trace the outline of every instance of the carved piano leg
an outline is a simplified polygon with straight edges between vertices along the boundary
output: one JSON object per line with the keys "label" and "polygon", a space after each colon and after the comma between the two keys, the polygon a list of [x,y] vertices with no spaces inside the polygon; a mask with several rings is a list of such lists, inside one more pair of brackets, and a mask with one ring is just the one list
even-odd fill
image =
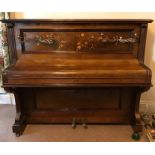
{"label": "carved piano leg", "polygon": [[16,115],[15,122],[12,127],[13,132],[15,133],[18,138],[23,132],[26,126],[26,116],[22,114],[21,107],[21,101],[19,95],[19,91],[18,89],[14,89],[14,93],[16,104]]}
{"label": "carved piano leg", "polygon": [[131,109],[132,109],[132,112],[131,123],[134,133],[132,134],[132,138],[135,140],[139,140],[140,138],[140,132],[142,132],[142,125],[139,112],[139,105],[141,92],[139,91],[138,91],[135,96],[134,103]]}
{"label": "carved piano leg", "polygon": [[139,140],[140,138],[140,132],[142,132],[142,126],[139,113],[136,113],[138,114],[134,114],[136,115],[135,119],[135,123],[133,124],[132,125],[132,126],[134,133],[132,134],[132,138],[135,140]]}
{"label": "carved piano leg", "polygon": [[17,113],[16,116],[15,123],[14,123],[12,128],[14,133],[15,133],[18,138],[23,132],[26,126],[25,119],[26,121],[25,116],[22,116],[21,113]]}

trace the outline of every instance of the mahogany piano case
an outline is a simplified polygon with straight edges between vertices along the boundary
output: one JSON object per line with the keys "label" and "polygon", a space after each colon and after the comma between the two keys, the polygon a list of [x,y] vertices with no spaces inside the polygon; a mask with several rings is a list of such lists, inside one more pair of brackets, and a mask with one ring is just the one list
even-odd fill
{"label": "mahogany piano case", "polygon": [[71,123],[73,128],[78,124],[82,124],[85,128],[87,124],[101,124],[105,123],[114,124],[120,123],[125,124],[131,124],[135,133],[142,132],[142,126],[140,122],[139,108],[140,94],[149,89],[151,85],[151,70],[143,64],[147,29],[147,25],[153,20],[114,20],[2,20],[7,26],[8,41],[10,60],[10,66],[3,71],[3,87],[8,91],[14,93],[16,104],[16,115],[15,122],[13,126],[13,131],[18,137],[24,130],[26,124],[33,123]]}

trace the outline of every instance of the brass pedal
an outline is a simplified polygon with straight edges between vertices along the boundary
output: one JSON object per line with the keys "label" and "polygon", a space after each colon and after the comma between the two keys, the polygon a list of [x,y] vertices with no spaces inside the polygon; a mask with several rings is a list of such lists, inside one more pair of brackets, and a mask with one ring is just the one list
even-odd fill
{"label": "brass pedal", "polygon": [[88,127],[86,124],[86,120],[84,119],[82,119],[82,125],[86,130]]}
{"label": "brass pedal", "polygon": [[72,123],[72,128],[75,129],[76,127],[76,118],[73,118]]}

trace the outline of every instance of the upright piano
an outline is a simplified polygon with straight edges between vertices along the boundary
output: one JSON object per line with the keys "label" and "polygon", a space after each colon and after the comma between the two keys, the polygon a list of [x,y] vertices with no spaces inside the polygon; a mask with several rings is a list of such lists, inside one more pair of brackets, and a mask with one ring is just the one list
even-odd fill
{"label": "upright piano", "polygon": [[16,19],[12,20],[1,20],[6,23],[7,29],[8,44],[10,60],[10,66],[4,70],[2,75],[3,79],[3,86],[6,91],[14,93],[16,104],[16,115],[15,122],[13,126],[13,131],[18,137],[22,134],[27,124],[61,123],[66,124],[70,124],[74,128],[80,123],[85,129],[88,124],[132,124],[134,136],[138,136],[142,129],[142,125],[140,120],[139,107],[140,97],[141,93],[148,90],[151,86],[151,71],[144,63],[145,46],[148,24],[153,21],[149,19],[112,19],[96,20],[92,19],[74,20],[49,20]]}

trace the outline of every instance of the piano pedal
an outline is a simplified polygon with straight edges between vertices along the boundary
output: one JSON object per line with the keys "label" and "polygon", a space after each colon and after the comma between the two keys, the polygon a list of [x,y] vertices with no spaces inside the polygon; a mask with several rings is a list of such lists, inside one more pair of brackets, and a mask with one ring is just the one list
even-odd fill
{"label": "piano pedal", "polygon": [[86,120],[84,119],[82,119],[82,125],[86,130],[88,128],[86,124]]}
{"label": "piano pedal", "polygon": [[[72,123],[72,128],[75,129],[77,125],[77,121],[76,118],[73,118]],[[82,124],[83,128],[87,129],[88,127],[86,123],[86,120],[85,119],[81,119]]]}
{"label": "piano pedal", "polygon": [[73,118],[72,123],[72,128],[75,129],[76,127],[76,118]]}

